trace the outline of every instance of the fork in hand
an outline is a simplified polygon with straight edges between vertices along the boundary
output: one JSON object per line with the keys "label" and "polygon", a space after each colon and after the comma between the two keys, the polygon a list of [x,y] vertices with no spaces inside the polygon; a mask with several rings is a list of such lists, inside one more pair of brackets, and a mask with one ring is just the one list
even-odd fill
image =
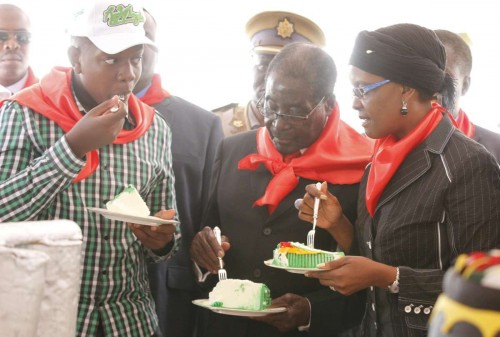
{"label": "fork in hand", "polygon": [[[227,273],[225,269],[223,267],[223,263],[222,258],[218,256],[220,267],[218,271],[218,273],[219,281],[228,279],[227,278]],[[220,228],[216,226],[213,230],[214,234],[219,245],[221,245],[221,232]]]}
{"label": "fork in hand", "polygon": [[[315,228],[317,223],[319,204],[320,200],[317,196],[314,201],[313,212],[313,228],[308,232],[307,237],[307,246],[313,248],[314,248],[315,230]],[[321,188],[321,183],[319,182],[317,184],[316,182],[316,187],[319,191]]]}

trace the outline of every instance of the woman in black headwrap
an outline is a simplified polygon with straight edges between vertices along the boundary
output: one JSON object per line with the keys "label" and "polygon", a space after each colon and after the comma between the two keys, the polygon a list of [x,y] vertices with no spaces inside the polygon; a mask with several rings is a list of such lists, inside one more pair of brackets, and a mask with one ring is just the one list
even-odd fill
{"label": "woman in black headwrap", "polygon": [[325,264],[322,272],[310,272],[306,276],[319,278],[321,283],[345,295],[367,288],[367,304],[365,317],[359,332],[363,336],[403,337],[408,336],[426,336],[428,318],[437,297],[441,293],[443,274],[459,254],[478,250],[483,251],[500,246],[500,169],[489,152],[454,128],[444,109],[433,101],[436,94],[452,98],[453,82],[445,70],[445,49],[433,31],[414,24],[398,24],[373,31],[363,31],[358,35],[350,61],[352,67],[350,78],[354,88],[353,108],[357,110],[367,136],[376,139],[374,155],[361,183],[358,204],[358,218],[354,227],[346,218],[335,197],[327,192],[324,182],[320,192],[311,184],[300,207],[299,218],[312,222],[312,207],[315,197],[321,197],[318,226],[327,229],[350,256]]}

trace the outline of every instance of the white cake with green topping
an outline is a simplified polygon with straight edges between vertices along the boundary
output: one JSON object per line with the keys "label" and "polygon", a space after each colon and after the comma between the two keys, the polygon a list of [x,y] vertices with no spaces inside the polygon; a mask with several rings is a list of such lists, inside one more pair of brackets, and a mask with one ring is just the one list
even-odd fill
{"label": "white cake with green topping", "polygon": [[271,303],[271,297],[269,288],[264,283],[256,283],[249,280],[234,279],[220,280],[209,294],[209,302],[211,306],[225,308],[249,310],[265,310]]}
{"label": "white cake with green topping", "polygon": [[126,214],[136,216],[150,216],[150,211],[148,207],[135,187],[129,184],[128,187],[110,201],[106,203],[107,210],[118,213]]}

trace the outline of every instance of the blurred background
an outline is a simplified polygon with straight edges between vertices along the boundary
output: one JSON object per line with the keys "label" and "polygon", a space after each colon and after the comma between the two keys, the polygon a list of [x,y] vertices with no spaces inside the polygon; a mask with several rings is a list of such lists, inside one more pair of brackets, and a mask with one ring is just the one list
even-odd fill
{"label": "blurred background", "polygon": [[[282,10],[295,12],[311,19],[321,26],[325,33],[327,41],[326,50],[334,57],[339,73],[335,91],[340,105],[342,118],[355,128],[361,131],[357,113],[351,109],[351,86],[348,80],[348,60],[355,37],[360,30],[371,30],[392,24],[405,22],[419,24],[432,29],[445,29],[469,35],[474,60],[471,87],[468,94],[462,100],[462,105],[472,122],[500,133],[500,108],[493,104],[499,94],[497,81],[500,77],[500,2],[489,0],[420,0],[412,3],[390,0],[327,1],[323,0],[254,0],[246,2],[239,0],[145,0],[146,8],[154,15],[158,25],[157,39],[160,56],[158,71],[162,76],[165,89],[209,110],[231,103],[245,102],[251,97],[251,68],[250,45],[244,29],[247,20],[259,11],[268,10]],[[41,1],[25,0],[7,1],[23,8],[32,19],[33,37],[31,64],[39,78],[55,65],[69,66],[66,52],[69,40],[64,31],[78,2],[74,0],[45,0]]]}

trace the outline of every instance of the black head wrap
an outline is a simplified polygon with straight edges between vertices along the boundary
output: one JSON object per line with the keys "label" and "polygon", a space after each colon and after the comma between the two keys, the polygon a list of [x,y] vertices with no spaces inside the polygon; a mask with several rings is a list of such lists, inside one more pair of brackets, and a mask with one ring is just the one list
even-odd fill
{"label": "black head wrap", "polygon": [[371,31],[363,31],[358,34],[349,63],[365,71],[404,85],[414,88],[430,95],[440,92],[447,86],[447,80],[445,75],[446,57],[445,48],[432,30],[413,24],[398,24]]}

